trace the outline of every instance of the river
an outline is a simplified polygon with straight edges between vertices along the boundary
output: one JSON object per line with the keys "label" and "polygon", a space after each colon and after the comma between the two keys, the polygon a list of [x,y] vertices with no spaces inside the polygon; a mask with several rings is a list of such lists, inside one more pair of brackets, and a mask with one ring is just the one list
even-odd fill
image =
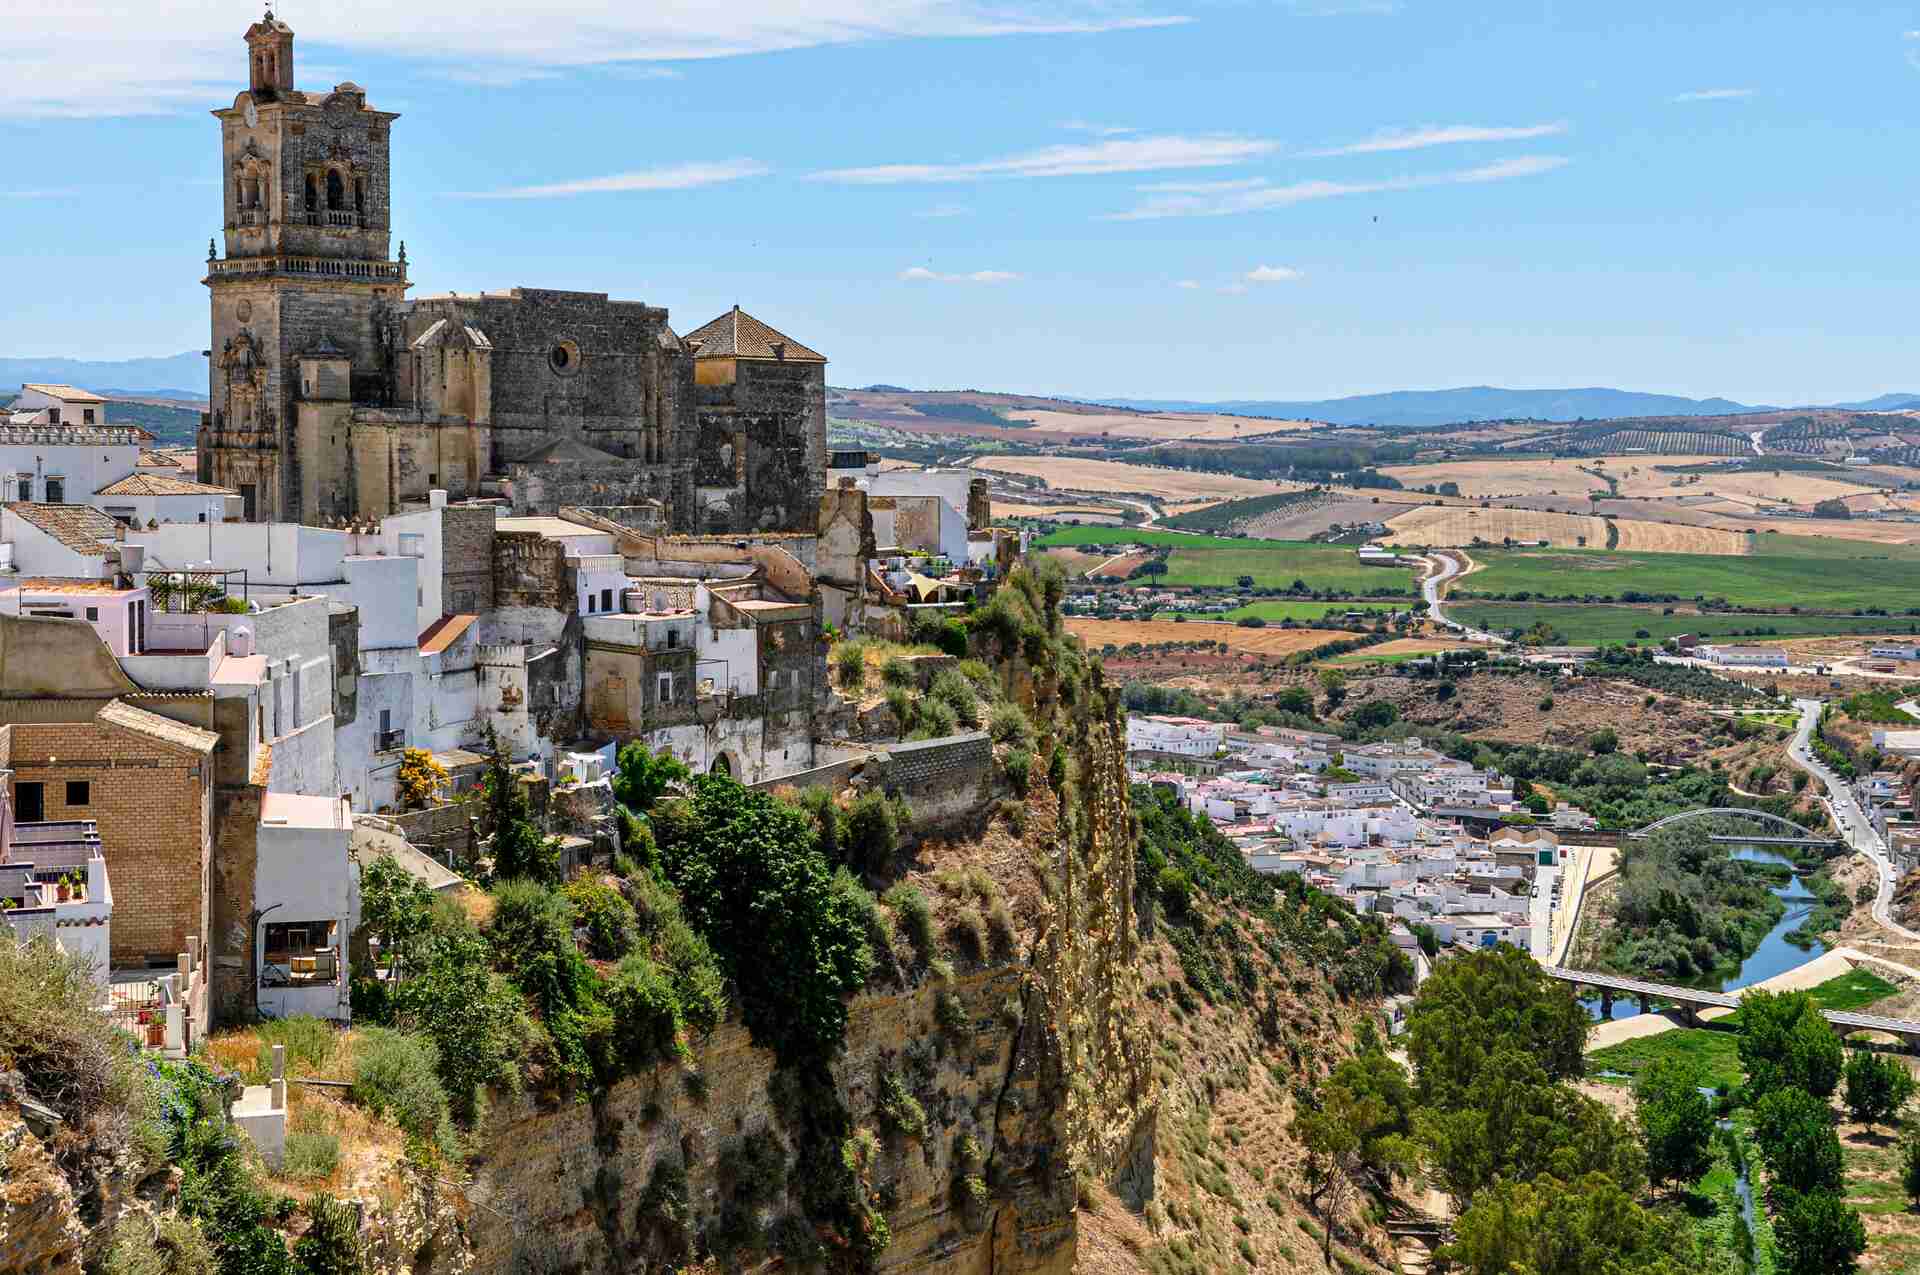
{"label": "river", "polygon": [[[1763,938],[1755,951],[1743,961],[1738,971],[1721,982],[1718,991],[1735,991],[1766,980],[1796,968],[1823,954],[1825,946],[1817,940],[1804,949],[1788,942],[1785,936],[1808,918],[1817,897],[1806,887],[1797,874],[1772,892],[1786,903],[1786,912]],[[1731,853],[1735,859],[1793,867],[1791,861],[1773,851],[1741,847]],[[1623,1019],[1635,1016],[1640,1012],[1635,998],[1622,994],[1614,1000],[1613,1019]],[[1582,1000],[1592,1018],[1601,1019],[1601,999],[1596,995]]]}

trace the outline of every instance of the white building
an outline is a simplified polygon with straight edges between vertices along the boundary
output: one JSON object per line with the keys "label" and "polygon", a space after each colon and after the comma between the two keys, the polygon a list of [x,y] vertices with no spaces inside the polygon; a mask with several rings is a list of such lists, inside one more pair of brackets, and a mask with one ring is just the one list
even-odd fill
{"label": "white building", "polygon": [[1151,716],[1129,715],[1127,726],[1127,746],[1129,751],[1151,751],[1197,757],[1213,757],[1223,748],[1226,727],[1222,724],[1184,716]]}
{"label": "white building", "polygon": [[219,523],[242,515],[241,496],[235,491],[181,478],[138,471],[96,490],[87,501],[118,521],[143,527],[151,523]]}
{"label": "white building", "polygon": [[1401,741],[1358,746],[1345,750],[1341,766],[1355,773],[1374,779],[1390,781],[1401,775],[1419,773],[1439,766],[1449,761],[1444,755],[1423,745],[1419,738],[1414,737]]}
{"label": "white building", "polygon": [[1786,650],[1780,647],[1745,645],[1720,646],[1714,645],[1702,645],[1695,649],[1697,655],[1717,665],[1727,667],[1768,667],[1785,668],[1788,663]]}
{"label": "white building", "polygon": [[15,502],[0,509],[0,571],[10,570],[34,577],[105,578],[108,556],[115,554],[116,522],[90,505]]}
{"label": "white building", "polygon": [[7,501],[84,502],[98,490],[134,472],[142,446],[152,435],[132,425],[113,426],[107,421],[105,401],[97,395],[71,386],[28,384],[8,410],[0,413],[0,499]]}
{"label": "white building", "polygon": [[1873,645],[1870,649],[1871,656],[1875,658],[1908,661],[1920,661],[1920,644],[1887,642]]}
{"label": "white building", "polygon": [[260,1011],[269,1016],[309,1015],[346,1023],[351,1017],[345,943],[359,920],[358,873],[347,852],[352,817],[344,798],[268,793],[263,802],[257,836],[253,907],[258,917],[254,939],[254,958]]}

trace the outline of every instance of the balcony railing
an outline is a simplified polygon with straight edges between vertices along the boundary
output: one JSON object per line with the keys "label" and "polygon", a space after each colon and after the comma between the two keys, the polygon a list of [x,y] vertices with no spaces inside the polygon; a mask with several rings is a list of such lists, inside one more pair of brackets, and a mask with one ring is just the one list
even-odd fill
{"label": "balcony railing", "polygon": [[335,228],[362,228],[365,223],[363,215],[355,210],[310,210],[305,213],[306,223],[311,226]]}
{"label": "balcony railing", "polygon": [[234,223],[239,226],[256,226],[265,224],[265,211],[256,207],[237,210]]}
{"label": "balcony railing", "polygon": [[397,751],[404,749],[407,743],[407,732],[403,729],[395,729],[378,733],[378,751],[384,752]]}
{"label": "balcony railing", "polygon": [[358,259],[266,256],[231,258],[209,262],[209,274],[219,277],[230,277],[273,273],[399,281],[405,276],[401,263]]}

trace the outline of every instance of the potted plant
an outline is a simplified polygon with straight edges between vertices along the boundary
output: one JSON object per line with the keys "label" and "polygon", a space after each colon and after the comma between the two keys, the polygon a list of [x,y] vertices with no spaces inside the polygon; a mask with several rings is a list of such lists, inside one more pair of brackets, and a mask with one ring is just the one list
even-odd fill
{"label": "potted plant", "polygon": [[71,886],[70,879],[66,876],[62,876],[56,884],[57,902],[70,902],[71,894]]}

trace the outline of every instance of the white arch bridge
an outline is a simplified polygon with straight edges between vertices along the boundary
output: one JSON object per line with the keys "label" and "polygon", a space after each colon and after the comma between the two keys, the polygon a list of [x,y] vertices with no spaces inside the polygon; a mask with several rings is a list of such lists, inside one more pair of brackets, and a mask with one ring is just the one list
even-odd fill
{"label": "white arch bridge", "polygon": [[1765,811],[1743,807],[1704,807],[1685,811],[1664,817],[1626,835],[1626,840],[1641,840],[1656,831],[1681,823],[1703,818],[1735,818],[1748,819],[1784,830],[1782,833],[1746,835],[1710,834],[1710,840],[1717,844],[1791,845],[1821,848],[1844,848],[1845,843],[1836,838],[1822,836],[1787,818]]}

